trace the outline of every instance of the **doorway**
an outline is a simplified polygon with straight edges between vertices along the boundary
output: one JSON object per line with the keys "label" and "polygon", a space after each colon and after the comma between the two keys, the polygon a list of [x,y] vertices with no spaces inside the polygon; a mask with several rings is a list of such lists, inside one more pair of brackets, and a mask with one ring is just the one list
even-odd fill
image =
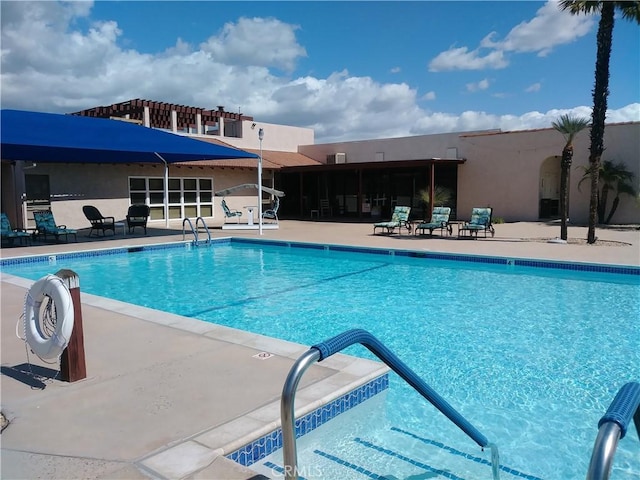
{"label": "doorway", "polygon": [[546,159],[541,166],[539,192],[539,218],[544,219],[557,218],[559,214],[560,184],[560,168],[561,156],[553,156]]}

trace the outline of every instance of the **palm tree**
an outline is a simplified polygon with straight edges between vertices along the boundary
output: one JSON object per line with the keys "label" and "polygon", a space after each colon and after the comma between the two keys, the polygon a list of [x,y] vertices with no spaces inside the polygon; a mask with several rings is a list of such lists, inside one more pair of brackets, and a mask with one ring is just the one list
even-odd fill
{"label": "palm tree", "polygon": [[575,117],[568,115],[562,115],[558,120],[552,123],[553,128],[565,136],[566,143],[562,152],[561,168],[560,203],[561,227],[561,239],[566,241],[568,236],[567,229],[569,186],[569,176],[573,155],[573,141],[576,135],[589,125],[589,120],[585,118]]}
{"label": "palm tree", "polygon": [[[600,223],[609,224],[618,207],[620,200],[620,195],[625,194],[635,198],[636,193],[632,184],[634,174],[625,168],[625,164],[622,162],[614,163],[610,160],[606,160],[600,165],[599,182],[601,189],[598,194],[597,207],[598,219]],[[584,174],[578,185],[579,187],[586,179],[591,178],[590,167],[588,168],[583,167]],[[608,214],[606,216],[606,209],[610,192],[616,193]]]}
{"label": "palm tree", "polygon": [[564,0],[559,3],[562,10],[568,10],[573,14],[586,13],[584,14],[600,13],[600,18],[597,35],[597,50],[595,72],[595,83],[593,91],[593,105],[590,140],[590,151],[589,160],[590,164],[591,184],[589,219],[587,242],[591,244],[596,242],[595,231],[597,220],[597,199],[601,156],[604,149],[604,135],[608,93],[609,75],[609,64],[611,51],[615,12],[617,10],[621,12],[622,17],[640,23],[640,1],[600,1],[578,0]]}
{"label": "palm tree", "polygon": [[426,210],[429,214],[434,206],[438,205],[443,206],[451,201],[452,195],[452,191],[448,188],[436,185],[434,189],[433,200],[434,205],[430,204],[431,200],[430,191],[429,187],[418,192],[418,201],[422,202],[426,206]]}

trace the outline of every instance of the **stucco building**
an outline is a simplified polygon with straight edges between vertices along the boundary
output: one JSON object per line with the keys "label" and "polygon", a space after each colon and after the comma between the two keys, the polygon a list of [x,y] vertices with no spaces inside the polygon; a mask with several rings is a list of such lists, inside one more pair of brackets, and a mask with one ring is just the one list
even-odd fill
{"label": "stucco building", "polygon": [[[133,100],[105,107],[97,107],[74,114],[119,119],[257,153],[263,156],[263,184],[284,191],[280,213],[281,218],[310,218],[325,200],[331,209],[322,213],[335,219],[375,220],[390,215],[393,205],[410,205],[415,219],[427,216],[419,192],[431,186],[447,188],[452,194],[449,204],[454,210],[454,219],[468,219],[473,206],[492,206],[495,216],[507,221],[533,221],[558,218],[560,159],[565,139],[553,128],[510,132],[492,131],[453,133],[335,143],[315,144],[312,129],[263,123],[241,113],[226,112],[222,106],[211,110],[143,100]],[[21,162],[2,156],[2,211],[8,214],[14,225],[32,226],[30,212],[36,208],[51,208],[57,221],[73,228],[88,227],[81,207],[86,204],[96,205],[104,214],[122,219],[131,203],[147,203],[152,209],[151,223],[164,221],[162,171],[156,164],[88,164]],[[217,191],[244,183],[257,183],[257,160],[219,160],[172,164],[169,169],[169,220],[180,223],[184,217],[202,216],[208,220],[222,222],[224,218]],[[634,176],[632,184],[636,192],[640,191],[640,122],[606,125],[604,159],[622,163]],[[570,180],[569,216],[572,223],[585,224],[588,218],[589,188],[588,182],[577,188],[588,162],[589,129],[579,133],[574,143],[574,157]],[[622,194],[613,223],[640,223],[640,207],[636,198]],[[257,202],[250,192],[225,197],[231,208],[240,209]],[[263,201],[266,208],[271,199],[265,194]],[[263,141],[257,137],[260,127],[264,132]]]}

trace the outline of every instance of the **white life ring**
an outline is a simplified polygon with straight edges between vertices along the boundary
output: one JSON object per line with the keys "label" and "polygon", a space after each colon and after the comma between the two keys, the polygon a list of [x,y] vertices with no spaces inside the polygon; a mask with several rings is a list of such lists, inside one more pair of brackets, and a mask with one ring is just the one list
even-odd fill
{"label": "white life ring", "polygon": [[[35,282],[31,287],[26,295],[24,308],[25,336],[26,341],[34,353],[43,359],[54,359],[60,356],[69,343],[74,323],[74,311],[72,298],[69,290],[64,281],[58,276],[49,274]],[[55,330],[51,336],[47,336],[43,331],[40,319],[40,311],[42,304],[46,297],[50,297],[55,306],[56,318]]]}

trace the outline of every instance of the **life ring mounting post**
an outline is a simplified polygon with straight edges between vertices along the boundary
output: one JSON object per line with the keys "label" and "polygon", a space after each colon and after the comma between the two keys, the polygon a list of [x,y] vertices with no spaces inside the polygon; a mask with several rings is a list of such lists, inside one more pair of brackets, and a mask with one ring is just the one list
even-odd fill
{"label": "life ring mounting post", "polygon": [[61,380],[69,382],[73,382],[87,378],[84,343],[83,324],[81,306],[80,285],[79,276],[74,271],[67,269],[60,269],[55,275],[62,279],[68,288],[72,299],[74,314],[74,327],[67,347],[62,354],[60,360],[60,366]]}

